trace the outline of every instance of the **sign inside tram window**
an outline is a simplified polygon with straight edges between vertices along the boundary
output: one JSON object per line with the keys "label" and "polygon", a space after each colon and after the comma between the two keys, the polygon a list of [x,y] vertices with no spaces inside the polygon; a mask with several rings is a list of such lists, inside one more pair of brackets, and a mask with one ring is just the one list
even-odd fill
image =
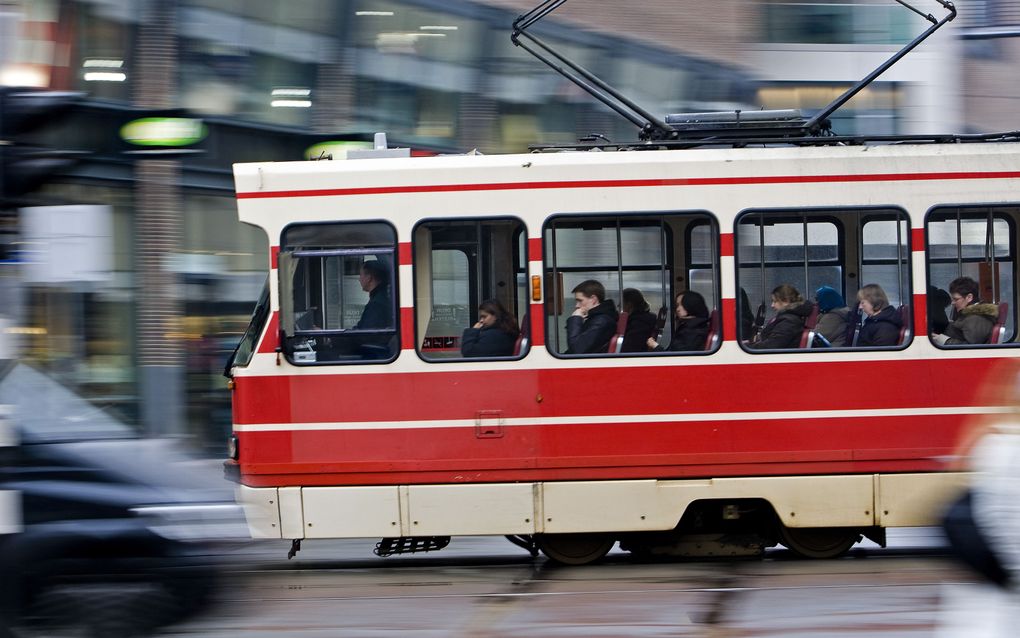
{"label": "sign inside tram window", "polygon": [[339,140],[335,141],[325,141],[317,143],[307,148],[304,153],[304,159],[309,160],[328,159],[339,160],[346,159],[348,151],[355,150],[371,149],[374,147],[373,142],[368,141]]}
{"label": "sign inside tram window", "polygon": [[193,146],[204,139],[208,132],[205,124],[201,119],[181,117],[145,117],[130,121],[121,127],[120,132],[121,139],[129,144],[137,146],[169,148],[180,148]]}

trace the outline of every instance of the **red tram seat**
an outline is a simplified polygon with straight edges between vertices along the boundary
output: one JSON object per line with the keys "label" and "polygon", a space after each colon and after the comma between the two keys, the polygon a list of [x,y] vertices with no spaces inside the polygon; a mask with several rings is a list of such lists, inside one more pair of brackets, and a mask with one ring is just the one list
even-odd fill
{"label": "red tram seat", "polygon": [[520,323],[520,331],[514,345],[512,356],[518,357],[524,352],[526,352],[529,344],[528,331],[530,327],[530,319],[529,314],[525,313]]}
{"label": "red tram seat", "polygon": [[709,316],[709,330],[707,334],[704,349],[706,351],[714,350],[717,346],[720,340],[720,319],[718,309],[713,309]]}
{"label": "red tram seat", "polygon": [[812,304],[812,309],[810,314],[805,320],[801,338],[799,348],[803,349],[811,347],[815,338],[817,321],[819,313],[819,309],[817,304]]}
{"label": "red tram seat", "polygon": [[619,353],[621,350],[626,330],[626,329],[629,314],[625,312],[620,312],[617,323],[616,330],[609,343],[608,353]]}
{"label": "red tram seat", "polygon": [[988,343],[993,344],[998,344],[1004,342],[1006,325],[1008,317],[1008,302],[1001,302],[998,306],[998,317],[995,324],[993,325]]}
{"label": "red tram seat", "polygon": [[518,357],[527,349],[528,345],[528,338],[522,331],[516,339],[513,351],[512,356]]}
{"label": "red tram seat", "polygon": [[908,342],[912,337],[912,329],[910,307],[907,305],[901,305],[898,310],[899,317],[901,321],[901,326],[897,343],[898,346]]}

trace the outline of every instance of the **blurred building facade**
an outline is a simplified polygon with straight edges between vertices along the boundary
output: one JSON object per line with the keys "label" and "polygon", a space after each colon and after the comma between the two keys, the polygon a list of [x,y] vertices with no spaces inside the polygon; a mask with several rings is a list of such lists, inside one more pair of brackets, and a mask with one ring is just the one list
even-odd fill
{"label": "blurred building facade", "polygon": [[[436,149],[517,152],[536,142],[569,142],[594,132],[615,140],[634,140],[636,129],[509,42],[513,18],[538,4],[538,0],[137,0],[0,0],[0,84],[79,90],[88,94],[87,106],[48,134],[53,142],[90,150],[90,156],[38,194],[39,204],[87,205],[106,239],[107,272],[101,277],[23,277],[32,252],[21,240],[47,242],[46,231],[26,237],[25,221],[32,208],[3,215],[5,243],[26,246],[0,267],[1,312],[17,339],[20,356],[57,376],[64,383],[150,433],[187,434],[216,446],[230,429],[229,397],[220,373],[226,357],[243,328],[268,270],[268,239],[236,221],[230,165],[237,161],[298,160],[324,139],[351,141],[381,130],[405,145]],[[535,27],[538,34],[654,113],[766,107],[818,109],[924,28],[925,21],[896,4],[873,1],[830,3],[726,0],[615,2],[571,1]],[[836,123],[841,132],[913,132],[961,128],[960,77],[979,78],[989,58],[942,35],[854,101]],[[196,154],[161,155],[127,152],[117,130],[129,119],[174,109],[202,118],[209,132]],[[999,38],[999,55],[1008,56],[1017,39]],[[84,251],[101,246],[81,238]],[[987,0],[985,7],[1017,4]]]}

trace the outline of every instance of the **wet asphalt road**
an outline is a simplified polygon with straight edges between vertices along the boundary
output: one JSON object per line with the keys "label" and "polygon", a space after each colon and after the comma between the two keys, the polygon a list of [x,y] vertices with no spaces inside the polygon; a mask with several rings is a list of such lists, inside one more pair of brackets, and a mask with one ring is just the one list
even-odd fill
{"label": "wet asphalt road", "polygon": [[785,636],[810,637],[847,636],[916,637],[981,636],[971,615],[987,596],[946,556],[940,535],[931,529],[893,531],[887,550],[865,542],[843,559],[824,561],[797,560],[783,549],[770,551],[765,559],[642,563],[617,550],[596,566],[562,567],[535,558],[501,538],[457,538],[444,550],[431,554],[381,559],[371,555],[372,541],[309,541],[294,560],[286,561],[286,542],[261,543],[238,551],[221,602],[211,613],[163,631],[160,636],[234,636],[357,637],[605,637],[700,636],[716,637]]}

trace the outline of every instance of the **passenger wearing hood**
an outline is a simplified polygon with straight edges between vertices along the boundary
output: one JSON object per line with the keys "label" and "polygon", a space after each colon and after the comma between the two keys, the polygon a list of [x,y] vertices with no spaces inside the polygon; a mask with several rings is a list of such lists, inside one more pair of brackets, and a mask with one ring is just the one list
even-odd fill
{"label": "passenger wearing hood", "polygon": [[833,288],[828,286],[823,286],[816,290],[815,296],[819,309],[819,315],[815,329],[817,334],[824,338],[830,347],[842,347],[846,345],[846,339],[848,328],[848,319],[850,312],[841,294]]}
{"label": "passenger wearing hood", "polygon": [[860,347],[873,347],[894,346],[898,345],[902,321],[896,308],[892,307],[884,290],[877,284],[869,284],[862,287],[858,292],[858,299],[860,303],[860,310],[865,316],[856,345]]}
{"label": "passenger wearing hood", "polygon": [[753,349],[786,349],[799,347],[806,319],[812,312],[813,308],[812,304],[806,303],[797,289],[790,284],[782,284],[772,291],[772,308],[776,311],[776,315],[764,326],[757,341],[748,346]]}
{"label": "passenger wearing hood", "polygon": [[586,280],[577,285],[572,291],[576,303],[574,312],[567,320],[567,354],[607,353],[610,341],[615,332],[618,317],[618,313],[612,300],[605,299],[605,288],[600,282],[593,280]]}
{"label": "passenger wearing hood", "polygon": [[968,277],[959,277],[951,282],[949,287],[951,302],[955,312],[955,320],[948,325],[943,334],[932,334],[932,340],[940,345],[980,344],[989,343],[992,329],[998,318],[998,305],[988,303],[980,303],[978,298],[980,290],[978,283]]}

